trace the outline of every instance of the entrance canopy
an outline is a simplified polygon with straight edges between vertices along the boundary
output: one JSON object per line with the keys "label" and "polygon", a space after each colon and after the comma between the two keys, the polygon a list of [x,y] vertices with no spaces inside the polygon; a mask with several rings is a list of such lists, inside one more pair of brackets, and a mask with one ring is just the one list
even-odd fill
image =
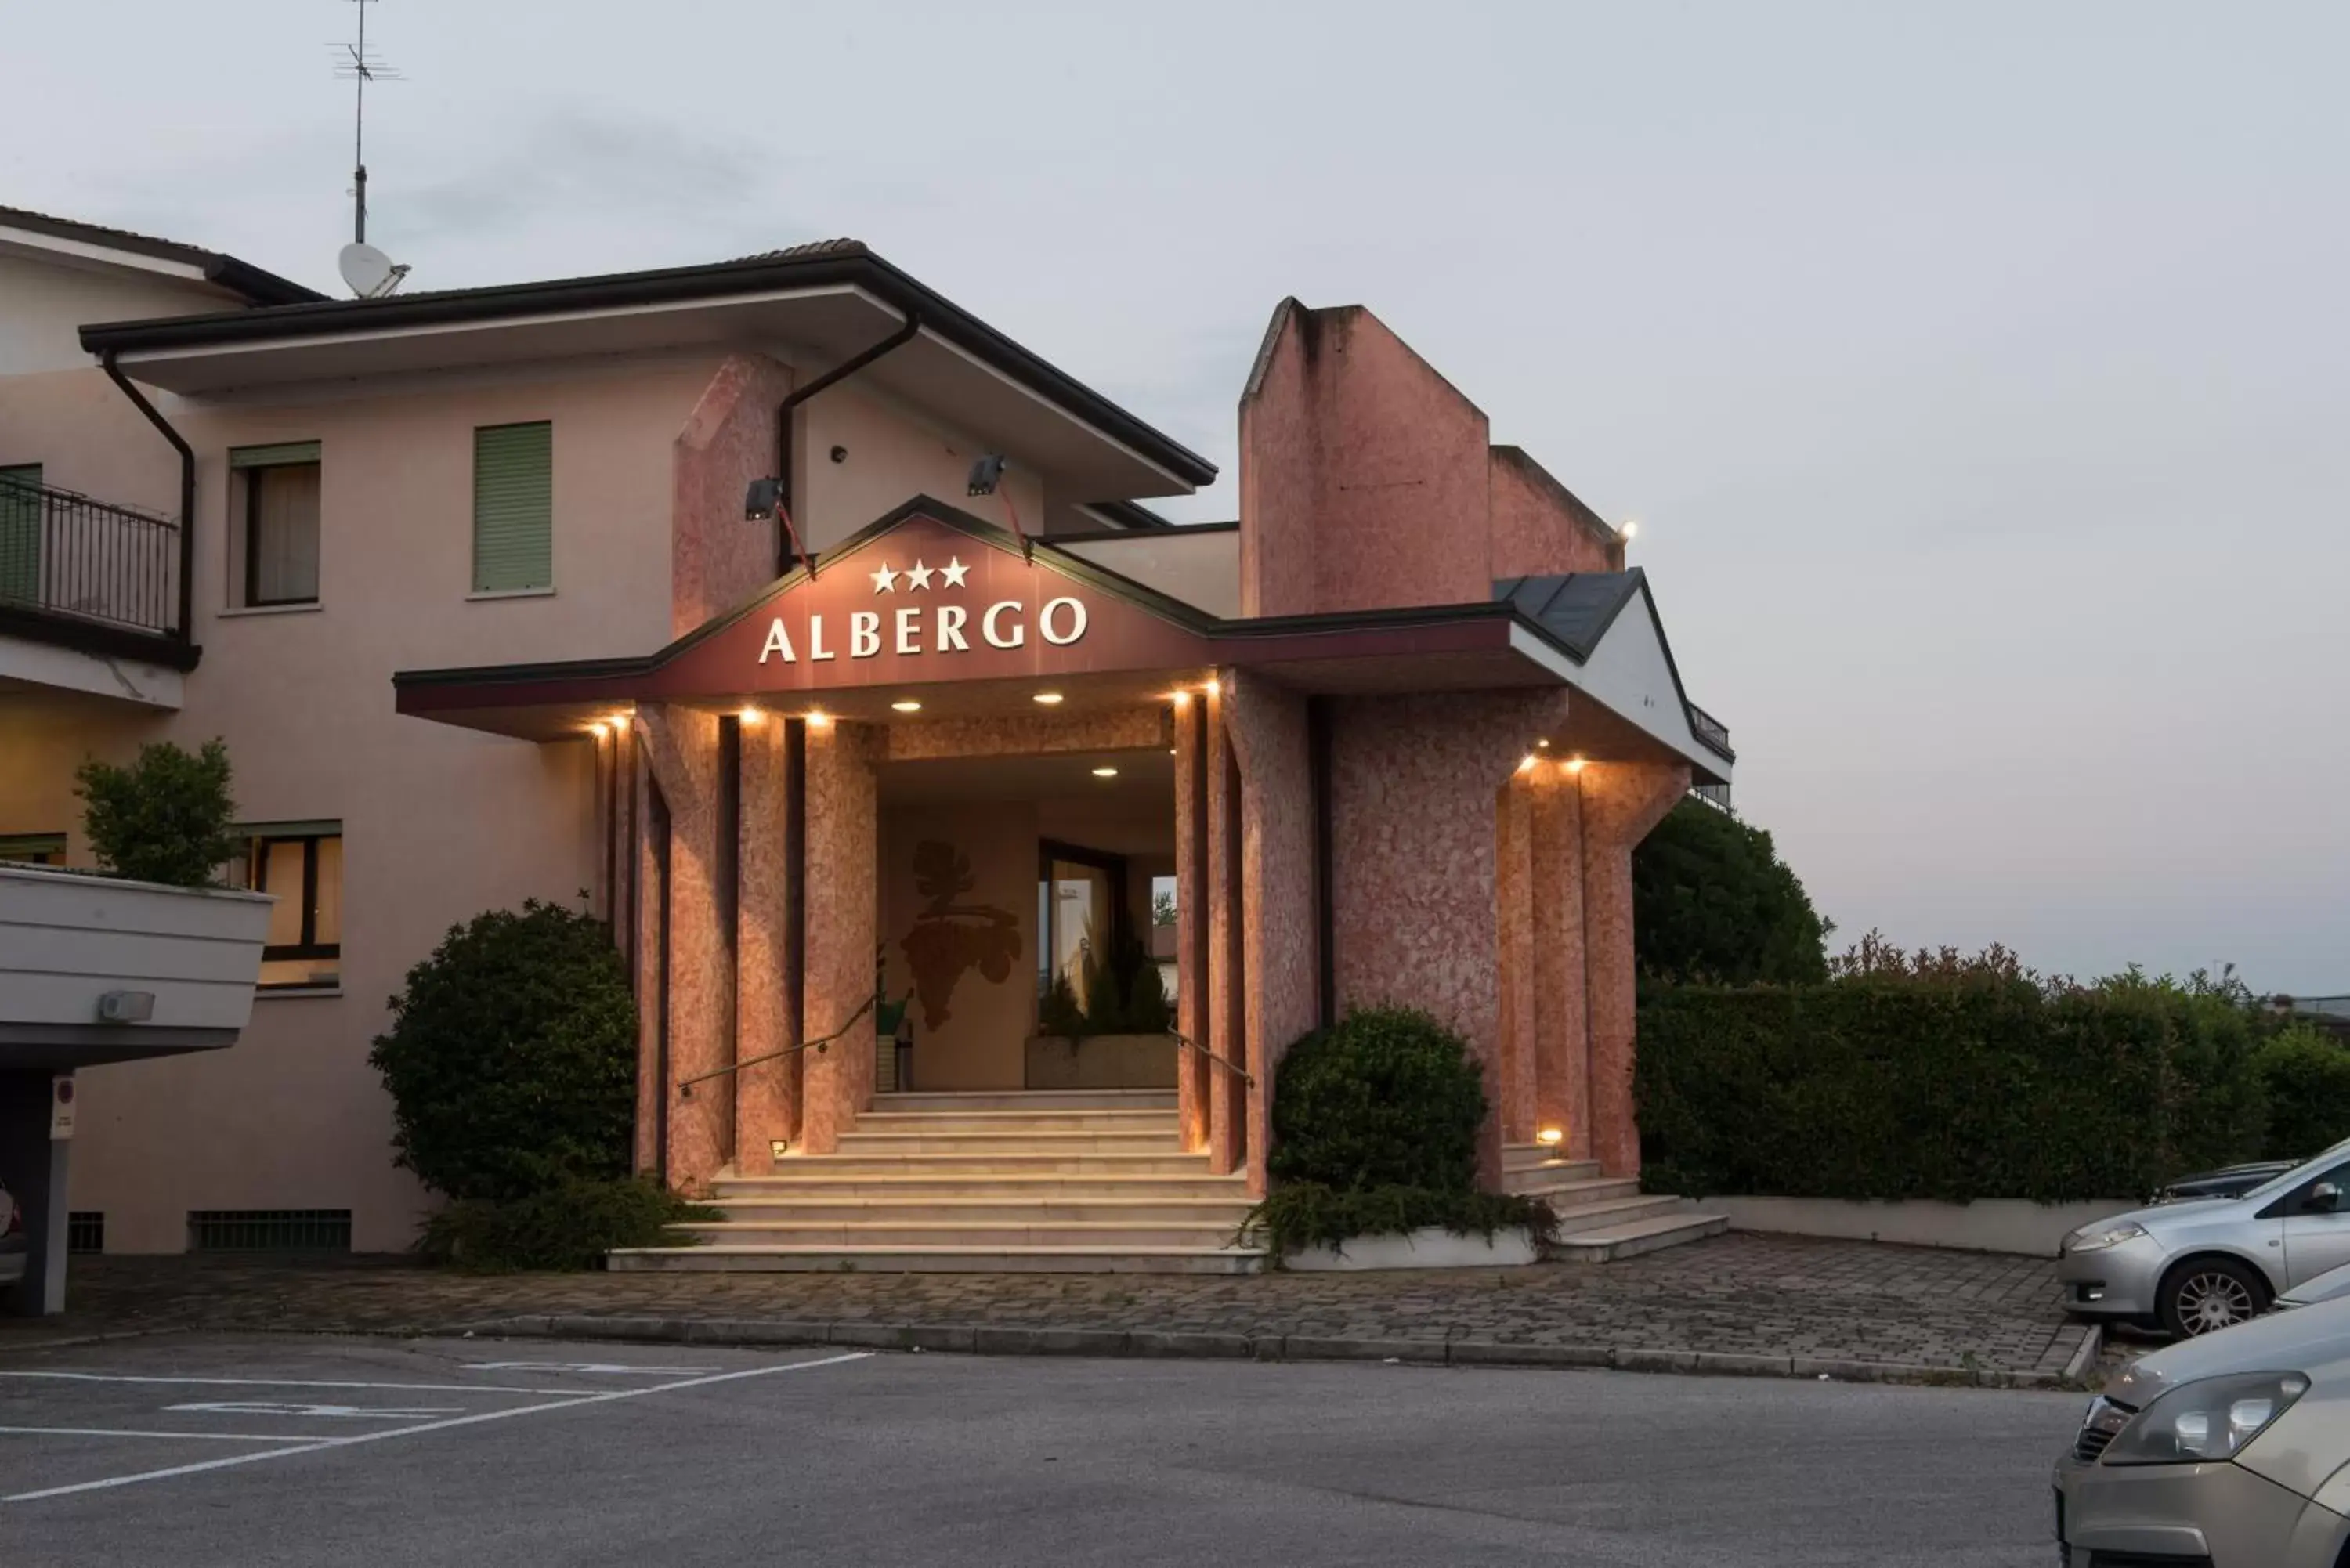
{"label": "entrance canopy", "polygon": [[1586,695],[1552,746],[1597,758],[1676,755],[1702,781],[1727,783],[1733,756],[1683,695],[1643,575],[1635,571],[1502,582],[1490,602],[1278,618],[1220,618],[1043,540],[1024,544],[1005,529],[927,497],[917,497],[733,610],[644,657],[399,672],[394,678],[399,711],[538,742],[581,735],[647,701],[880,722],[995,720],[1035,714],[1040,701],[1068,711],[1154,707],[1231,668],[1261,671],[1303,695],[1362,696],[1568,686]]}

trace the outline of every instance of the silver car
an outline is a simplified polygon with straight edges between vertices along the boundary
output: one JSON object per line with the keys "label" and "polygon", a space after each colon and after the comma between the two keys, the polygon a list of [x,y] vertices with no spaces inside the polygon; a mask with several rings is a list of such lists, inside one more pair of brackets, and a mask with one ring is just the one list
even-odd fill
{"label": "silver car", "polygon": [[2160,1349],[2133,1364],[2092,1404],[2072,1447],[2054,1469],[2059,1562],[2067,1568],[2111,1564],[2196,1564],[2205,1568],[2336,1568],[2350,1549],[2350,1301],[2338,1301],[2280,1314]]}
{"label": "silver car", "polygon": [[2077,1315],[2155,1322],[2175,1335],[2195,1335],[2258,1317],[2282,1293],[2350,1262],[2350,1152],[2339,1147],[2238,1197],[2171,1202],[2132,1210],[2075,1230],[2062,1243],[2058,1271],[2066,1310]]}

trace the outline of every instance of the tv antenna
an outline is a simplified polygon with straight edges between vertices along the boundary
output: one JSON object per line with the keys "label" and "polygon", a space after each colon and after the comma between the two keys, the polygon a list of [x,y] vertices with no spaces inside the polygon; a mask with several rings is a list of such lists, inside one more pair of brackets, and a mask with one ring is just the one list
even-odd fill
{"label": "tv antenna", "polygon": [[410,271],[408,265],[393,264],[382,252],[366,243],[368,176],[364,160],[364,110],[366,88],[369,83],[402,79],[401,73],[366,47],[366,8],[379,0],[351,0],[359,7],[356,41],[329,47],[337,52],[334,76],[355,84],[353,198],[355,202],[353,243],[343,249],[338,262],[342,277],[360,298],[375,297],[395,290]]}

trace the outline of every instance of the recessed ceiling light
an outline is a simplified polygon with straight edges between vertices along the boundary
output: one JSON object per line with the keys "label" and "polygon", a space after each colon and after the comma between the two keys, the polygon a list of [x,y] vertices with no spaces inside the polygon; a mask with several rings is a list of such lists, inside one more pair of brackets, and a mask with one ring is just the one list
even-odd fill
{"label": "recessed ceiling light", "polygon": [[908,698],[893,701],[890,705],[893,711],[904,713],[919,711],[923,704],[918,700]]}
{"label": "recessed ceiling light", "polygon": [[741,724],[754,726],[764,718],[762,711],[754,706],[746,706],[740,711],[738,717]]}
{"label": "recessed ceiling light", "polygon": [[1063,694],[1057,691],[1040,691],[1033,695],[1033,701],[1043,705],[1057,705],[1063,701]]}
{"label": "recessed ceiling light", "polygon": [[1100,778],[1112,778],[1118,776],[1118,769],[1114,766],[1097,766],[1091,770],[1094,776]]}
{"label": "recessed ceiling light", "polygon": [[806,722],[811,728],[821,729],[830,726],[831,717],[821,710],[810,710],[806,716]]}

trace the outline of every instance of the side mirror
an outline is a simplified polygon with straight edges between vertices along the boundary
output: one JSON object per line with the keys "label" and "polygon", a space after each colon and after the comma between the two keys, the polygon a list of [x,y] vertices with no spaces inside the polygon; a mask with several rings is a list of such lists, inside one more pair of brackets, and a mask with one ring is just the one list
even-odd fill
{"label": "side mirror", "polygon": [[2323,1180],[2311,1188],[2302,1205],[2303,1212],[2331,1213],[2338,1208],[2342,1195],[2340,1188],[2334,1182]]}

